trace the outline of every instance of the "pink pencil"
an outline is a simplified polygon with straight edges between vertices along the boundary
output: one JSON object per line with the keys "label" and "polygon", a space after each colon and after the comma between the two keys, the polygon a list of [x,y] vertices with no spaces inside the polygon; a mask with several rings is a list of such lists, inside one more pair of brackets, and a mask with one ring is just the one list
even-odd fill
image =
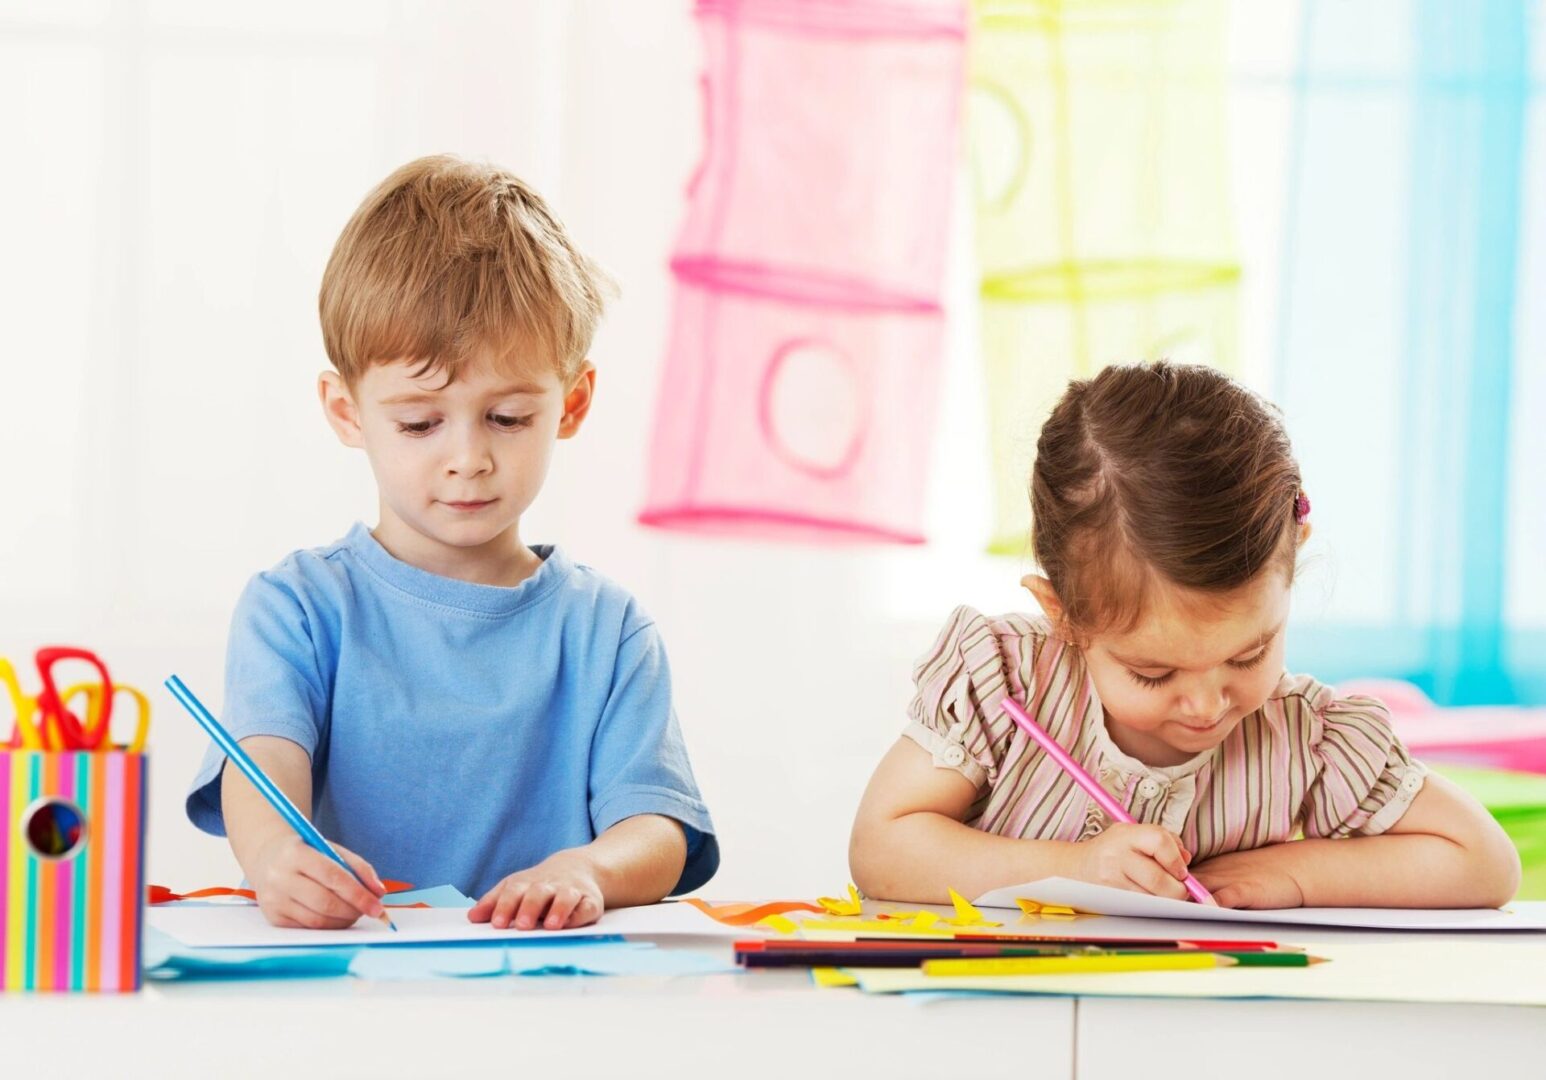
{"label": "pink pencil", "polygon": [[[1052,737],[1033,721],[1020,705],[1006,696],[1001,707],[1025,733],[1032,739],[1081,787],[1088,793],[1113,820],[1131,825],[1135,820],[1098,782],[1082,769]],[[1186,890],[1197,903],[1215,904],[1210,892],[1189,873],[1184,882]]]}

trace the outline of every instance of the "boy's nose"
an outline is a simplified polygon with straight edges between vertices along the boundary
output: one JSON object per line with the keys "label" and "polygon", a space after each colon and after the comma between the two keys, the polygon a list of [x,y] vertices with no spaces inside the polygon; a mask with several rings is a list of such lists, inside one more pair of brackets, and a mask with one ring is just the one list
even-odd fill
{"label": "boy's nose", "polygon": [[465,477],[481,475],[491,470],[493,464],[487,441],[480,433],[473,431],[464,431],[452,445],[450,455],[446,462],[447,474]]}

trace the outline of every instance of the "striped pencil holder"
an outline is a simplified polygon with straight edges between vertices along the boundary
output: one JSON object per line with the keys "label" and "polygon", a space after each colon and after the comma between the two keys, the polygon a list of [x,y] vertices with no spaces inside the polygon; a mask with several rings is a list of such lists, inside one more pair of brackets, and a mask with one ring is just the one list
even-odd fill
{"label": "striped pencil holder", "polygon": [[48,751],[0,749],[0,888],[0,985],[6,990],[49,991],[131,991],[140,988],[144,884],[146,754],[126,751]]}

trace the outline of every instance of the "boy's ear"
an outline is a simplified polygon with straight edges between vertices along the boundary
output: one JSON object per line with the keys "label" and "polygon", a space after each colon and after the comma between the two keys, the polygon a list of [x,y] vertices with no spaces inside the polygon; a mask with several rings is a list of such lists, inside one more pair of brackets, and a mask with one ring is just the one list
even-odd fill
{"label": "boy's ear", "polygon": [[571,438],[577,433],[588,413],[594,398],[595,368],[590,362],[586,361],[566,392],[564,400],[564,411],[556,436],[561,439]]}
{"label": "boy's ear", "polygon": [[346,384],[336,372],[324,371],[318,377],[318,392],[326,420],[344,446],[359,448],[363,446],[363,437],[358,410]]}

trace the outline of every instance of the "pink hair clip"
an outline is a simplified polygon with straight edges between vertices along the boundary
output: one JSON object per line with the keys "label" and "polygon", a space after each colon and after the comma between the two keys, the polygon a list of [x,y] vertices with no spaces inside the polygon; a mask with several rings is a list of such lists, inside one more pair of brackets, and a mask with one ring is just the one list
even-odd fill
{"label": "pink hair clip", "polygon": [[1307,521],[1311,510],[1311,504],[1308,497],[1305,493],[1299,492],[1296,497],[1294,506],[1296,523],[1302,524]]}

